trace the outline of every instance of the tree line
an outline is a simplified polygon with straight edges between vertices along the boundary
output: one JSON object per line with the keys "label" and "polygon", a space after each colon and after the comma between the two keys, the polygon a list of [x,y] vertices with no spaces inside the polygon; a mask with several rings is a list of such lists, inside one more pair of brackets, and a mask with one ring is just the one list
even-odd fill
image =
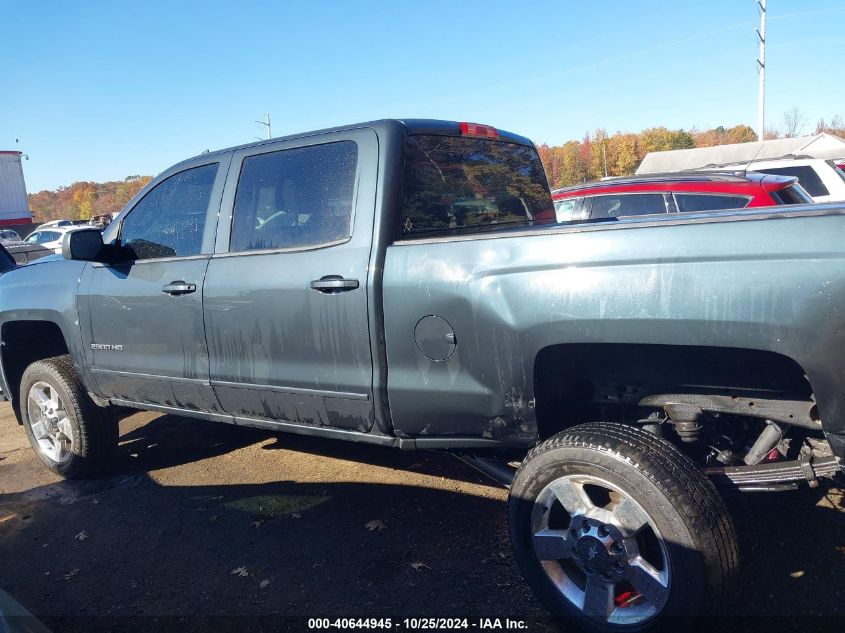
{"label": "tree line", "polygon": [[[587,134],[580,140],[572,140],[560,145],[540,144],[538,150],[552,189],[579,183],[595,181],[607,176],[632,175],[648,152],[757,141],[756,132],[748,125],[741,124],[730,128],[718,127],[703,131],[694,128],[689,130],[660,127],[650,128],[637,133],[617,132],[610,136],[603,127]],[[54,190],[45,190],[28,196],[30,208],[36,223],[56,219],[89,219],[94,215],[118,212],[153,177],[133,175],[121,181],[95,182],[84,181]],[[806,131],[806,117],[796,107],[784,113],[782,128],[766,131],[766,139],[799,136]],[[845,122],[838,114],[829,121],[820,118],[815,127],[814,134],[825,132],[845,137]]]}
{"label": "tree line", "polygon": [[151,176],[132,175],[121,181],[95,182],[83,181],[53,190],[46,190],[28,195],[30,209],[36,222],[44,222],[57,219],[89,219],[93,216],[117,212],[142,188],[151,180]]}
{"label": "tree line", "polygon": [[[679,129],[673,130],[663,127],[650,128],[637,133],[617,132],[610,136],[604,128],[596,129],[592,134],[588,133],[580,140],[572,140],[557,146],[542,144],[537,147],[552,189],[580,183],[595,181],[608,176],[632,175],[648,152],[704,147],[736,143],[752,142],[757,140],[756,132],[749,126],[741,124],[730,128],[718,127],[703,131],[694,128],[690,130]],[[806,118],[798,109],[794,108],[784,113],[782,128],[766,130],[766,139],[801,136],[806,130]],[[829,123],[822,118],[815,126],[814,134],[825,132],[845,137],[845,121],[839,116],[834,116]]]}

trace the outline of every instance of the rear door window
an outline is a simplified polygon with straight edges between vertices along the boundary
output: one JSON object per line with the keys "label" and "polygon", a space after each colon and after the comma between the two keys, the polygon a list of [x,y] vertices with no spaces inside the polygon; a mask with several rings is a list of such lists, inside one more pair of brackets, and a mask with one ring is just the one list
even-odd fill
{"label": "rear door window", "polygon": [[768,168],[753,170],[757,172],[778,175],[797,177],[801,186],[812,196],[826,196],[831,194],[822,181],[815,169],[811,166],[794,166],[778,168]]}
{"label": "rear door window", "polygon": [[503,229],[536,224],[555,223],[556,215],[541,162],[534,147],[495,140],[463,137],[411,135],[406,140],[404,198],[399,234],[404,238],[426,233],[457,233]]}
{"label": "rear door window", "polygon": [[704,194],[698,194],[676,193],[675,198],[677,202],[677,207],[679,212],[692,212],[731,209],[745,208],[749,203],[751,198],[744,196],[712,195]]}
{"label": "rear door window", "polygon": [[652,214],[666,213],[666,205],[663,193],[629,193],[631,194],[603,195],[592,196],[592,205],[590,213],[590,219],[603,219]]}
{"label": "rear door window", "polygon": [[353,141],[341,141],[248,156],[244,159],[237,188],[230,244],[231,252],[317,246],[348,238],[351,234],[351,224],[358,155],[358,145]]}

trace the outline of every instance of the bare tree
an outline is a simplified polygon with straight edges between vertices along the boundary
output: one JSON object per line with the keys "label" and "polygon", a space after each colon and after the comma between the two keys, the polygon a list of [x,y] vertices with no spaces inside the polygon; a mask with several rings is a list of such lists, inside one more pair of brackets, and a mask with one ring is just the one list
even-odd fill
{"label": "bare tree", "polygon": [[815,134],[826,133],[842,136],[845,136],[845,122],[840,115],[835,115],[829,123],[829,125],[823,117],[817,122]]}
{"label": "bare tree", "polygon": [[785,138],[791,138],[799,136],[803,130],[807,120],[806,117],[796,106],[785,112],[783,116],[783,133]]}

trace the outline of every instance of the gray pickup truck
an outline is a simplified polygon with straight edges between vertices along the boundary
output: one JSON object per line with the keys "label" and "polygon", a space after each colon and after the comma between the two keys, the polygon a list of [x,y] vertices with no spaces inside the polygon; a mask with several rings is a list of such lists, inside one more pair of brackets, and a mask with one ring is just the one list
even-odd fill
{"label": "gray pickup truck", "polygon": [[594,223],[558,224],[538,154],[530,140],[488,126],[427,120],[387,120],[296,135],[200,155],[166,170],[134,198],[106,231],[82,230],[67,235],[62,255],[7,269],[0,279],[0,385],[44,465],[67,478],[102,473],[118,443],[115,409],[124,407],[393,447],[451,451],[510,487],[509,522],[515,557],[536,594],[553,613],[602,630],[644,628],[668,616],[696,614],[725,585],[737,565],[736,536],[717,488],[776,491],[840,475],[845,444],[845,207],[823,206],[647,216]]}

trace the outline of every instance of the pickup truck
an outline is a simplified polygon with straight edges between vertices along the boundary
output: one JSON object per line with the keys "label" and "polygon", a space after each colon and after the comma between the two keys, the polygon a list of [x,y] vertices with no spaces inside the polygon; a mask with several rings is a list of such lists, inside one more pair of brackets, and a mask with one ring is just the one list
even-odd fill
{"label": "pickup truck", "polygon": [[62,255],[7,269],[0,279],[0,385],[43,464],[64,477],[94,476],[108,467],[119,438],[115,410],[126,407],[226,423],[376,444],[403,450],[435,449],[452,452],[509,487],[508,516],[514,555],[534,592],[553,613],[599,630],[640,629],[711,606],[738,566],[736,534],[718,489],[780,491],[840,476],[845,443],[845,207],[820,205],[641,216],[598,222],[558,223],[536,146],[525,138],[484,125],[425,120],[386,120],[279,138],[201,155],[167,169],[138,194],[104,233],[89,228],[67,234]]}

